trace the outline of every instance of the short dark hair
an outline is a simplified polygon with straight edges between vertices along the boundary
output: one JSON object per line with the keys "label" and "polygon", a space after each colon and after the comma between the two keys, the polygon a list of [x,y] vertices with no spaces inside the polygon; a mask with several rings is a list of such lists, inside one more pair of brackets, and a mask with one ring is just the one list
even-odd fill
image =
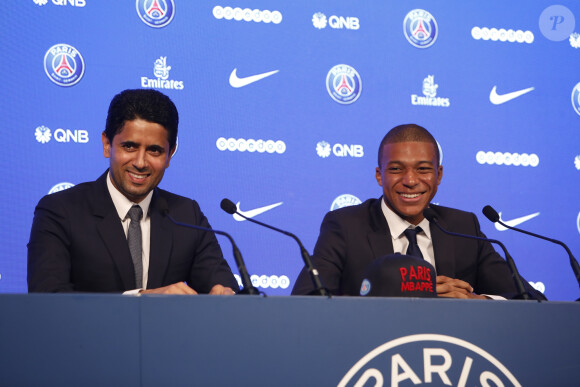
{"label": "short dark hair", "polygon": [[395,127],[388,132],[381,141],[378,152],[378,165],[380,168],[384,145],[388,144],[404,142],[425,142],[433,144],[436,158],[436,165],[438,168],[439,164],[440,156],[438,144],[434,137],[424,128],[415,124],[404,124]]}
{"label": "short dark hair", "polygon": [[169,97],[158,91],[151,89],[129,89],[121,92],[114,97],[111,102],[108,111],[104,134],[112,144],[114,136],[121,131],[126,121],[131,121],[136,119],[140,119],[161,125],[167,130],[170,150],[174,148],[177,140],[178,126],[179,118],[176,106]]}

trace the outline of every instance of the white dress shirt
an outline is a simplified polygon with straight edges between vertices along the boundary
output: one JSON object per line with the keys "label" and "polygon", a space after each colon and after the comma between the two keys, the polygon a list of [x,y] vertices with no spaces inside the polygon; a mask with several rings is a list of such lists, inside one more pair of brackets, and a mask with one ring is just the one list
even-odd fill
{"label": "white dress shirt", "polygon": [[381,207],[389,228],[393,245],[394,252],[397,253],[406,254],[409,242],[404,233],[405,230],[409,228],[421,227],[422,231],[423,232],[417,233],[417,242],[424,259],[428,262],[435,268],[435,261],[433,245],[430,232],[429,221],[425,218],[416,226],[405,220],[400,217],[386,205],[385,201],[381,198]]}
{"label": "white dress shirt", "polygon": [[126,291],[122,294],[138,294],[140,290],[147,289],[148,272],[149,264],[150,240],[150,217],[148,211],[151,202],[153,191],[152,191],[139,203],[134,203],[127,199],[112,183],[109,171],[107,178],[107,187],[123,227],[125,233],[125,237],[127,237],[130,219],[127,215],[133,205],[139,205],[143,212],[143,216],[140,222],[142,237],[142,256],[143,276],[142,283],[144,288]]}

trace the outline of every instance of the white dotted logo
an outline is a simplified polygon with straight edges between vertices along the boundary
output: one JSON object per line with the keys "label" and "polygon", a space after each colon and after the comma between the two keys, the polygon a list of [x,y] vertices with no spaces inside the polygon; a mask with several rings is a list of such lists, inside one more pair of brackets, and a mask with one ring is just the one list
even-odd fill
{"label": "white dotted logo", "polygon": [[504,152],[490,152],[479,151],[476,155],[476,159],[479,164],[515,166],[521,166],[528,167],[526,166],[537,167],[539,164],[539,157],[535,154],[521,153],[523,154]]}
{"label": "white dotted logo", "polygon": [[36,5],[43,6],[47,4],[48,0],[33,0],[33,1]]}
{"label": "white dotted logo", "polygon": [[[289,278],[285,275],[278,276],[274,275],[269,276],[265,275],[257,276],[259,275],[251,275],[250,279],[254,287],[267,289],[268,288],[276,289],[278,288],[282,289],[286,289],[290,286],[290,282]],[[234,276],[240,288],[244,287],[243,286],[240,275],[234,274]]]}
{"label": "white dotted logo", "polygon": [[234,8],[228,7],[215,6],[213,9],[213,16],[217,19],[233,20],[238,21],[254,22],[258,23],[261,22],[267,23],[280,24],[282,20],[282,14],[278,11],[274,11],[254,9],[254,10],[248,8],[242,9],[238,7]]}
{"label": "white dotted logo", "polygon": [[44,126],[40,126],[35,129],[35,136],[37,141],[43,144],[44,144],[50,141],[52,136],[51,131],[50,129]]}
{"label": "white dotted logo", "polygon": [[472,28],[471,34],[474,40],[486,40],[515,43],[513,42],[522,43],[526,43],[531,44],[534,40],[534,35],[530,30],[526,31],[509,29],[499,28],[501,29],[483,27],[481,28],[476,26]]}
{"label": "white dotted logo", "polygon": [[269,140],[239,139],[219,137],[216,143],[217,148],[221,151],[238,151],[243,152],[274,153],[283,154],[286,150],[286,144],[280,140],[277,141]]}
{"label": "white dotted logo", "polygon": [[574,164],[576,169],[579,170],[580,170],[580,155],[577,155],[574,160]]}

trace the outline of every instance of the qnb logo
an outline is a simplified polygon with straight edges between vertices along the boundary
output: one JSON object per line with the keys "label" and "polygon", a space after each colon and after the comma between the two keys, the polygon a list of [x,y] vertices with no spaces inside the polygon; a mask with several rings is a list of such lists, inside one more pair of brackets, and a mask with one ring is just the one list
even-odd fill
{"label": "qnb logo", "polygon": [[283,141],[265,140],[257,139],[259,140],[250,139],[246,140],[241,138],[239,139],[219,137],[215,144],[220,151],[238,151],[243,152],[274,153],[283,154],[286,150],[286,145]]}
{"label": "qnb logo", "polygon": [[84,130],[74,130],[58,128],[52,134],[50,129],[44,126],[40,126],[35,129],[35,137],[37,141],[43,144],[48,143],[53,137],[57,142],[66,143],[70,142],[79,143],[89,143],[89,138],[88,131]]}
{"label": "qnb logo", "polygon": [[333,201],[331,205],[330,210],[333,211],[340,208],[356,205],[361,204],[361,200],[357,197],[353,195],[349,194],[344,194],[339,196]]}
{"label": "qnb logo", "polygon": [[435,18],[427,11],[420,9],[414,9],[405,16],[403,23],[403,30],[406,38],[410,44],[417,48],[427,48],[434,44],[438,35],[438,27]]}
{"label": "qnb logo", "polygon": [[[86,5],[86,0],[51,0],[54,5],[63,6],[67,6],[69,5],[75,7],[85,7]],[[33,0],[35,4],[42,6],[47,4],[49,0]]]}
{"label": "qnb logo", "polygon": [[74,184],[67,182],[62,182],[55,185],[49,190],[48,194],[53,194],[53,193],[62,191],[75,186],[74,185]]}
{"label": "qnb logo", "polygon": [[360,23],[358,18],[354,17],[345,17],[333,15],[327,19],[325,14],[318,12],[313,15],[312,21],[315,28],[320,29],[324,29],[327,25],[334,29],[341,29],[358,30],[360,27]]}
{"label": "qnb logo", "polygon": [[236,8],[216,6],[213,9],[213,16],[217,19],[233,20],[238,21],[254,22],[259,23],[259,22],[279,24],[282,22],[282,14],[278,11],[274,11],[254,9],[253,10],[248,8],[242,9],[238,7]]}
{"label": "qnb logo", "polygon": [[381,386],[385,385],[398,386],[402,383],[406,385],[415,384],[422,384],[468,386],[476,385],[489,386],[522,386],[514,376],[499,360],[483,349],[467,341],[450,336],[437,334],[416,334],[395,339],[379,346],[361,358],[345,375],[338,384],[339,387],[350,386],[361,386],[371,381],[368,385]]}
{"label": "qnb logo", "polygon": [[[285,275],[278,276],[274,275],[269,276],[265,275],[257,276],[259,275],[251,275],[250,279],[254,287],[268,289],[266,288],[278,289],[276,288],[286,289],[290,286],[290,282],[289,278]],[[234,276],[237,281],[240,288],[244,288],[241,279],[241,278],[238,274],[234,274]]]}
{"label": "qnb logo", "polygon": [[333,100],[341,104],[350,104],[355,102],[360,96],[362,89],[362,82],[359,74],[352,66],[341,64],[331,68],[326,77],[326,86],[329,94]]}
{"label": "qnb logo", "polygon": [[319,141],[316,146],[316,151],[319,157],[324,158],[329,157],[331,153],[338,157],[353,157],[360,158],[364,156],[364,150],[362,145],[350,145],[337,143],[332,146],[326,141]]}
{"label": "qnb logo", "polygon": [[47,51],[44,58],[44,65],[45,73],[52,82],[60,86],[67,87],[77,84],[83,78],[85,67],[85,63],[83,57],[77,49],[67,44],[56,44]]}
{"label": "qnb logo", "polygon": [[536,154],[532,154],[522,153],[523,154],[504,152],[490,152],[479,151],[476,155],[476,159],[479,164],[499,165],[512,166],[521,166],[528,167],[526,166],[537,167],[539,164],[539,158]]}
{"label": "qnb logo", "polygon": [[515,43],[513,42],[522,43],[526,43],[531,44],[534,40],[534,35],[530,30],[526,31],[509,29],[507,30],[503,28],[497,29],[498,28],[476,27],[478,26],[472,28],[471,34],[474,40],[486,40]]}
{"label": "qnb logo", "polygon": [[153,28],[161,28],[167,26],[172,20],[175,14],[175,7],[174,0],[136,0],[136,10],[139,17],[145,24]]}
{"label": "qnb logo", "polygon": [[152,79],[145,77],[141,77],[141,87],[146,88],[180,90],[184,89],[184,81],[169,80],[169,72],[172,67],[167,65],[167,57],[161,57],[155,60],[153,68],[153,73],[156,78]]}
{"label": "qnb logo", "polygon": [[577,155],[574,160],[574,164],[576,169],[580,171],[580,155]]}
{"label": "qnb logo", "polygon": [[438,85],[434,81],[434,75],[428,75],[423,81],[423,96],[419,96],[415,94],[411,95],[411,103],[414,105],[430,106],[439,107],[450,107],[450,102],[449,98],[437,97],[437,91]]}
{"label": "qnb logo", "polygon": [[49,142],[52,136],[50,129],[44,126],[40,126],[35,129],[35,136],[37,141],[43,144]]}
{"label": "qnb logo", "polygon": [[580,114],[580,82],[575,85],[575,86],[572,91],[571,98],[572,105],[575,111],[579,116]]}

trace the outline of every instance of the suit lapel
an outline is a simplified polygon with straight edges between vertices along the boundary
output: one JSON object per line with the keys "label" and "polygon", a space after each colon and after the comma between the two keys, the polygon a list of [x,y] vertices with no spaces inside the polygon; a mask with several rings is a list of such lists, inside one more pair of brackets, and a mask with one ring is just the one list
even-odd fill
{"label": "suit lapel", "polygon": [[[454,278],[455,276],[455,254],[453,237],[444,233],[437,227],[430,223],[430,228],[434,252],[437,275],[445,275]],[[444,220],[439,219],[439,223],[443,228],[447,229],[447,226]],[[437,212],[436,206],[429,206]]]}
{"label": "suit lapel", "polygon": [[369,243],[375,259],[388,254],[393,254],[394,251],[391,237],[390,236],[390,231],[388,225],[381,208],[381,201],[384,199],[381,197],[369,207],[370,214],[369,215],[371,222],[372,231],[367,235]]}
{"label": "suit lapel", "polygon": [[107,171],[96,181],[94,195],[92,199],[93,211],[93,215],[101,220],[97,222],[97,229],[107,249],[117,268],[124,286],[127,291],[136,287],[133,263],[128,245],[122,225],[107,188],[106,183]]}
{"label": "suit lapel", "polygon": [[159,189],[155,189],[149,211],[151,223],[150,244],[150,257],[149,261],[148,288],[157,288],[163,286],[164,277],[169,263],[172,246],[172,234],[171,230],[172,224],[162,213],[162,208],[167,206],[160,203],[166,199],[160,197]]}

